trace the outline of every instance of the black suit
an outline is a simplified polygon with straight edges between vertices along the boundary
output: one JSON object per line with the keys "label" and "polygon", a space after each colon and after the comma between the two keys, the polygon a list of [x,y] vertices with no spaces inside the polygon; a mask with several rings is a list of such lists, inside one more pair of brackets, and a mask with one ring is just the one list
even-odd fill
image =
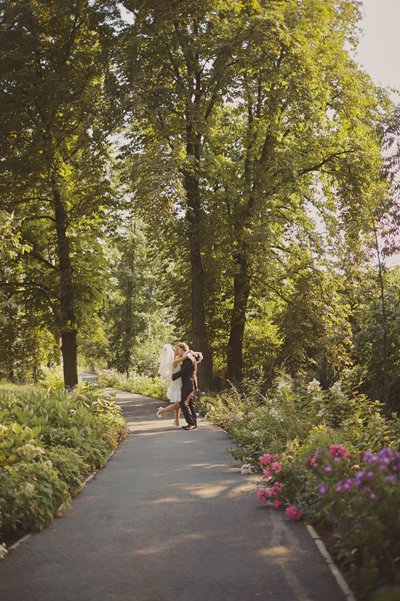
{"label": "black suit", "polygon": [[172,374],[172,379],[175,380],[181,377],[182,381],[181,400],[180,405],[186,421],[190,426],[197,426],[197,419],[193,394],[196,387],[197,378],[196,374],[197,370],[197,364],[189,358],[185,358],[183,362],[180,371]]}

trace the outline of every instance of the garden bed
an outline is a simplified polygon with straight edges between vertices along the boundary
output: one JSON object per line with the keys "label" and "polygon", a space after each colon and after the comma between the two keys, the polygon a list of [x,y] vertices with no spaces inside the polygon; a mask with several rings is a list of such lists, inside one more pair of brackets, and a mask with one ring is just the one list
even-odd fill
{"label": "garden bed", "polygon": [[38,531],[48,524],[82,487],[89,474],[105,465],[111,453],[126,434],[126,422],[119,407],[91,385],[81,385],[73,395],[60,390],[38,386],[1,385],[0,390],[0,544],[9,545],[28,532]]}
{"label": "garden bed", "polygon": [[400,488],[400,419],[395,415],[386,418],[379,403],[370,401],[364,396],[345,393],[338,383],[328,390],[322,390],[316,380],[307,385],[294,382],[291,378],[283,376],[277,379],[270,391],[263,392],[261,383],[247,381],[240,389],[233,388],[215,397],[203,400],[203,410],[208,410],[213,422],[224,428],[239,446],[231,452],[240,462],[252,464],[253,471],[260,474],[260,486],[257,494],[259,501],[274,510],[284,511],[288,519],[304,519],[315,526],[326,545],[344,572],[359,599],[384,599],[390,588],[393,599],[400,600],[400,515],[399,510]]}

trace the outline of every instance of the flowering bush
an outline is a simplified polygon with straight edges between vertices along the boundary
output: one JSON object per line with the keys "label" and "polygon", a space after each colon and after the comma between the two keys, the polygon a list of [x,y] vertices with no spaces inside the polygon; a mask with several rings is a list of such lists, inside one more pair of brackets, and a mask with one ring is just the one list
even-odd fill
{"label": "flowering bush", "polygon": [[231,453],[243,462],[250,463],[262,476],[263,485],[257,492],[258,501],[268,506],[283,510],[289,519],[304,518],[317,526],[331,550],[344,567],[354,589],[364,594],[381,585],[400,582],[400,548],[399,479],[400,418],[393,414],[389,419],[383,412],[380,403],[370,401],[363,395],[345,393],[338,382],[328,390],[323,390],[315,379],[308,384],[294,382],[290,377],[280,376],[269,391],[264,390],[260,381],[247,382],[217,395],[212,401],[213,409],[209,417],[228,432],[240,447]]}
{"label": "flowering bush", "polygon": [[114,403],[90,386],[81,386],[76,394],[68,394],[60,390],[44,389],[39,386],[25,386],[5,385],[0,387],[0,540],[9,541],[28,531],[41,529],[57,512],[60,506],[68,502],[71,496],[79,491],[86,476],[94,469],[104,465],[111,451],[126,433],[126,424],[120,410]]}
{"label": "flowering bush", "polygon": [[336,456],[332,457],[331,470],[316,468],[321,479],[318,489],[320,497],[320,505],[326,521],[331,523],[334,533],[333,541],[337,555],[348,565],[354,577],[364,591],[369,591],[376,583],[391,582],[400,582],[400,515],[399,511],[400,489],[400,452],[386,447],[375,453],[368,451],[359,452],[353,457],[342,455],[347,465],[337,467]]}
{"label": "flowering bush", "polygon": [[129,378],[115,370],[103,370],[97,371],[98,381],[98,385],[102,387],[115,387],[125,391],[153,398],[161,399],[165,398],[167,387],[158,376],[154,377],[146,375],[132,373]]}
{"label": "flowering bush", "polygon": [[[370,451],[351,451],[342,444],[332,444],[328,447],[316,449],[303,463],[302,478],[299,478],[299,458],[289,454],[281,456],[278,470],[272,470],[274,456],[267,452],[258,459],[263,469],[263,479],[268,485],[256,491],[258,500],[275,508],[285,508],[285,516],[295,521],[303,516],[316,522],[328,536],[328,541],[336,556],[346,568],[356,588],[364,593],[385,582],[400,582],[400,515],[399,510],[400,488],[400,451],[386,447],[374,453]],[[306,490],[314,492],[305,494]]]}

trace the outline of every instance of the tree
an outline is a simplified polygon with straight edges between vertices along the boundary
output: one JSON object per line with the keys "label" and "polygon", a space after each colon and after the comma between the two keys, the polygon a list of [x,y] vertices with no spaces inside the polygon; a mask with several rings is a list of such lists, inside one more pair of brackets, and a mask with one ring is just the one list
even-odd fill
{"label": "tree", "polygon": [[307,228],[310,239],[314,225],[307,215],[310,202],[319,208],[326,204],[328,209],[333,194],[341,201],[343,210],[359,210],[360,195],[340,188],[349,178],[344,171],[349,167],[359,178],[366,168],[370,169],[370,178],[379,179],[380,150],[374,133],[380,117],[378,95],[371,83],[353,62],[345,48],[353,36],[358,16],[356,2],[342,2],[338,11],[336,2],[287,2],[261,7],[249,17],[247,43],[239,59],[235,88],[231,90],[232,101],[225,104],[212,131],[217,133],[209,141],[211,151],[221,166],[209,188],[221,188],[213,215],[220,211],[221,201],[226,207],[223,217],[229,230],[233,281],[233,299],[228,346],[228,377],[233,380],[242,378],[242,357],[248,302],[253,286],[253,280],[263,271],[267,284],[274,286],[274,266],[290,255],[292,227]]}
{"label": "tree", "polygon": [[[129,30],[129,53],[127,71],[140,101],[135,107],[140,130],[135,150],[141,165],[148,167],[154,157],[153,173],[160,167],[160,156],[172,172],[180,173],[184,194],[180,194],[178,180],[166,192],[178,231],[187,244],[191,266],[192,316],[194,341],[205,348],[209,346],[207,330],[216,323],[215,314],[229,320],[229,336],[226,342],[229,380],[240,380],[243,372],[243,351],[249,299],[262,272],[268,290],[275,288],[276,277],[290,252],[293,227],[301,226],[312,239],[313,222],[307,215],[311,203],[328,216],[339,202],[348,220],[355,219],[368,199],[360,201],[359,190],[350,180],[360,179],[366,169],[371,169],[370,180],[379,176],[379,144],[374,133],[381,112],[380,99],[374,86],[352,60],[346,45],[353,43],[358,19],[358,3],[351,0],[293,2],[281,3],[180,3],[169,7],[125,2],[135,15],[134,23]],[[165,194],[159,194],[159,200],[146,205],[147,213],[165,206]],[[216,265],[221,267],[222,275],[216,278],[213,272]],[[140,178],[148,181],[146,172]],[[138,204],[144,198],[137,194]]]}
{"label": "tree", "polygon": [[92,3],[73,0],[57,1],[45,6],[36,0],[11,2],[6,0],[3,4],[3,15],[0,32],[2,38],[0,107],[3,117],[2,155],[0,188],[3,208],[14,212],[19,222],[22,239],[29,245],[30,251],[26,255],[26,274],[21,275],[16,282],[5,281],[1,285],[17,284],[20,289],[40,291],[54,310],[54,327],[61,335],[65,386],[72,387],[77,383],[77,294],[79,275],[78,263],[84,273],[88,253],[80,257],[76,239],[84,229],[92,235],[91,228],[98,228],[112,199],[106,168],[108,160],[107,136],[114,128],[119,115],[108,90],[115,90],[115,80],[110,71],[110,56],[114,35],[113,22],[116,18],[116,9],[113,2]]}
{"label": "tree", "polygon": [[212,378],[212,359],[206,321],[206,292],[203,260],[202,203],[202,173],[203,144],[211,115],[225,92],[235,63],[236,51],[241,43],[241,25],[237,18],[237,6],[240,12],[243,8],[241,2],[233,6],[229,1],[199,2],[188,0],[184,2],[160,3],[155,0],[145,4],[131,0],[123,2],[125,7],[134,13],[134,22],[124,36],[124,47],[126,71],[134,89],[134,110],[141,122],[141,142],[144,149],[152,149],[155,140],[164,149],[169,149],[172,157],[176,162],[185,193],[183,198],[174,198],[180,205],[174,207],[177,213],[184,213],[185,240],[190,262],[191,318],[191,339],[196,348],[201,348],[205,358],[202,368],[204,385],[210,386]]}

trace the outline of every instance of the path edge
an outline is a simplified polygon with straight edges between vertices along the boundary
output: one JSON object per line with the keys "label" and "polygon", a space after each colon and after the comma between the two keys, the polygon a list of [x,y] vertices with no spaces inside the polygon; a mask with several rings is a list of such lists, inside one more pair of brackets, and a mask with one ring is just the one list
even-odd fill
{"label": "path edge", "polygon": [[[71,504],[74,499],[78,497],[87,485],[96,475],[99,472],[107,466],[110,460],[119,448],[122,441],[115,447],[107,458],[105,465],[100,469],[94,471],[90,474],[86,478],[82,483],[81,487],[76,495],[71,499]],[[24,535],[9,547],[6,546],[7,554],[15,550],[22,544],[30,539],[34,534],[38,534],[38,532],[31,532]],[[57,518],[57,514],[64,509],[64,503],[58,508],[57,513],[49,523],[45,527],[45,528],[49,527],[52,522]]]}
{"label": "path edge", "polygon": [[325,561],[329,568],[337,583],[344,595],[347,601],[357,601],[354,595],[341,572],[332,558],[320,536],[314,528],[314,527],[306,523],[305,526],[311,537],[314,541],[321,555]]}
{"label": "path edge", "polygon": [[[344,596],[347,601],[357,601],[356,597],[355,597],[343,575],[327,549],[323,541],[313,526],[305,522],[304,524],[310,536],[316,545],[318,550],[325,561],[329,569],[336,581]],[[209,421],[209,424],[226,434],[232,442],[234,442],[228,432],[221,427]]]}

